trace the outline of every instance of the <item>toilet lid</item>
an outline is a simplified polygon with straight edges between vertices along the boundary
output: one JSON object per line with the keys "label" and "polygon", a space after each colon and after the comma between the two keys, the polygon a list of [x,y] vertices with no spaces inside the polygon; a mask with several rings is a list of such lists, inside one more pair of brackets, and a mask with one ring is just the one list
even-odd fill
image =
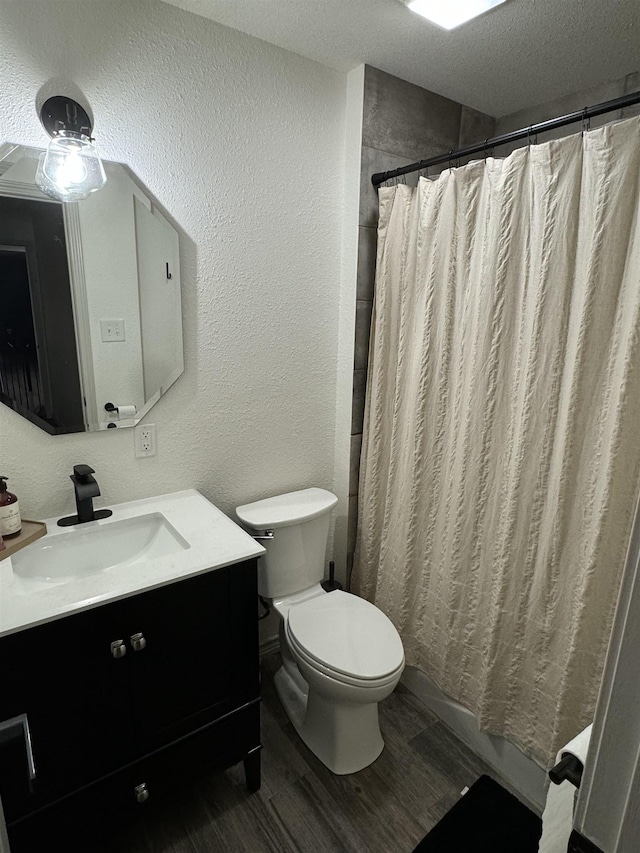
{"label": "toilet lid", "polygon": [[346,675],[374,679],[380,678],[397,670],[404,663],[404,653],[401,640],[393,623],[376,607],[362,598],[342,591],[335,591],[317,597],[291,608],[288,615],[289,630],[297,644],[310,656],[329,668]]}
{"label": "toilet lid", "polygon": [[318,488],[310,488],[276,496],[241,506],[236,508],[236,514],[241,521],[254,530],[267,529],[275,529],[309,521],[331,510],[339,500],[334,494],[324,489]]}

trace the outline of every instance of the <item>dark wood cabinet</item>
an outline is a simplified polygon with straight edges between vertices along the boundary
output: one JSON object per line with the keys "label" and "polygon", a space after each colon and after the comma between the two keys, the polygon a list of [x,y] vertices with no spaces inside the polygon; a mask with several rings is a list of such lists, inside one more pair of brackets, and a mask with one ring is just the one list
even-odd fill
{"label": "dark wood cabinet", "polygon": [[3,686],[0,702],[0,721],[24,714],[28,721],[36,773],[22,802],[9,806],[14,778],[6,778],[0,767],[0,791],[7,821],[21,816],[83,785],[126,762],[134,749],[129,700],[130,679],[128,673],[110,654],[109,638],[123,636],[122,604],[108,605],[0,639],[0,670]]}
{"label": "dark wood cabinet", "polygon": [[259,755],[260,745],[258,645],[256,613],[256,560],[246,561],[0,638],[0,664],[3,689],[0,699],[0,722],[24,717],[28,722],[36,778],[29,778],[28,746],[19,725],[0,733],[0,789],[13,851],[34,849],[32,840],[80,818],[90,822],[94,806],[104,816],[105,804],[121,810],[140,808],[147,799],[194,773],[222,770],[244,759],[248,786],[253,790],[259,787]]}

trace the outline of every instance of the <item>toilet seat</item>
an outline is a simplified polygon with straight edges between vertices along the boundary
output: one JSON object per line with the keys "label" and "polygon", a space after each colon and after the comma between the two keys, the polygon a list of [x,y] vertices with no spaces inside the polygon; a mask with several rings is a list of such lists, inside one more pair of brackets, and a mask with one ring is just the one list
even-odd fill
{"label": "toilet seat", "polygon": [[391,681],[404,666],[404,651],[400,637],[395,627],[385,614],[368,601],[342,591],[335,591],[312,598],[290,608],[286,622],[286,632],[292,648],[311,666],[339,681],[361,686],[376,686]]}
{"label": "toilet seat", "polygon": [[324,665],[301,649],[292,637],[290,631],[286,629],[287,638],[291,651],[298,662],[303,661],[314,670],[337,682],[364,690],[382,688],[397,681],[404,668],[404,657],[400,666],[393,672],[386,676],[374,679],[355,676],[345,674]]}

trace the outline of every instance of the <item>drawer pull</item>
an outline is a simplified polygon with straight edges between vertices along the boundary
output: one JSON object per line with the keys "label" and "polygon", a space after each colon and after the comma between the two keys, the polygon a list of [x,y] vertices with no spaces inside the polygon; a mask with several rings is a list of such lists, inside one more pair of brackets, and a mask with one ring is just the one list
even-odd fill
{"label": "drawer pull", "polygon": [[121,658],[125,656],[127,651],[126,646],[123,639],[119,639],[111,642],[111,653],[113,658],[116,659]]}
{"label": "drawer pull", "polygon": [[146,783],[141,783],[135,787],[135,793],[137,802],[140,803],[146,802],[149,798],[149,791]]}
{"label": "drawer pull", "polygon": [[147,642],[142,632],[131,635],[130,640],[133,650],[137,652],[146,648]]}

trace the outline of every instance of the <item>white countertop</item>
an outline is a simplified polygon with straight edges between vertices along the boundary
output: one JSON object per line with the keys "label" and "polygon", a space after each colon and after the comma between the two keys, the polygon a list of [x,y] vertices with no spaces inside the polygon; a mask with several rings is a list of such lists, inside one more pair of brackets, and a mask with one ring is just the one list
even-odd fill
{"label": "white countertop", "polygon": [[112,506],[113,515],[109,518],[64,528],[57,525],[57,518],[46,520],[47,535],[23,550],[50,542],[56,536],[103,527],[128,519],[155,513],[161,514],[189,546],[169,555],[138,561],[133,565],[115,566],[90,574],[49,581],[22,577],[14,573],[12,562],[21,552],[0,562],[0,636],[9,634],[113,601],[264,554],[263,547],[194,489]]}

